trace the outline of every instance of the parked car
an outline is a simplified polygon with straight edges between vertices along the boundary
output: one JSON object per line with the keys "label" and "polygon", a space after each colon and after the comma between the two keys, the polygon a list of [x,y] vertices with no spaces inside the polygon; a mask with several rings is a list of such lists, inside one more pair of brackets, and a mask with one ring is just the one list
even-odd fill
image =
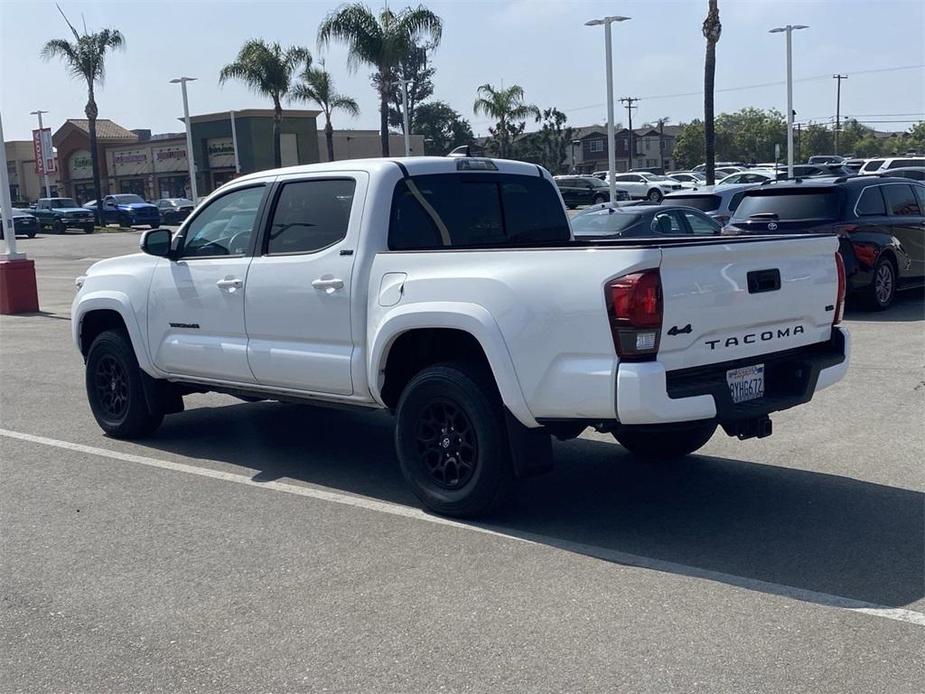
{"label": "parked car", "polygon": [[921,167],[925,166],[925,157],[891,157],[869,160],[863,167],[859,173],[865,174],[876,174],[891,169],[911,167]]}
{"label": "parked car", "polygon": [[39,224],[37,219],[32,210],[17,208],[12,208],[12,216],[15,235],[24,235],[30,238],[34,238],[39,230]]}
{"label": "parked car", "polygon": [[843,165],[847,161],[845,157],[838,155],[815,155],[810,157],[807,161],[808,164],[838,164]]}
{"label": "parked car", "polygon": [[867,161],[867,159],[859,158],[849,158],[844,162],[843,166],[851,172],[854,173],[858,173]]}
{"label": "parked car", "polygon": [[184,198],[164,198],[155,202],[160,214],[160,219],[162,224],[178,224],[185,220],[193,210],[195,205],[191,200]]}
{"label": "parked car", "polygon": [[665,204],[692,207],[703,212],[723,226],[728,223],[746,191],[761,185],[756,183],[736,184],[721,186],[703,186],[694,190],[687,190],[666,195],[661,203]]}
{"label": "parked car", "polygon": [[[793,166],[793,178],[834,177],[853,175],[851,171],[846,169],[840,164],[799,164]],[[777,174],[777,180],[784,180],[788,178],[788,172],[785,166]]]}
{"label": "parked car", "polygon": [[748,192],[742,200],[725,232],[735,234],[829,233],[839,235],[842,240],[840,248],[847,274],[849,290],[862,297],[871,308],[881,310],[890,306],[897,290],[922,286],[925,282],[925,186],[916,181],[889,177],[856,176],[847,178],[775,183]]}
{"label": "parked car", "polygon": [[921,181],[925,180],[925,166],[912,166],[908,167],[902,167],[885,170],[880,173],[881,176],[894,177],[903,177]]}
{"label": "parked car", "polygon": [[[157,206],[147,202],[137,194],[116,194],[105,196],[102,200],[101,212],[104,224],[118,224],[124,227],[144,225],[154,228],[160,227],[161,218]],[[91,211],[96,209],[97,201],[93,200],[83,206]]]}
{"label": "parked car", "polygon": [[735,166],[724,166],[722,167],[718,167],[713,170],[717,181],[732,174],[750,170],[745,167]]}
{"label": "parked car", "polygon": [[40,198],[31,212],[38,220],[41,228],[50,228],[55,234],[63,234],[69,228],[76,228],[88,233],[93,233],[95,227],[93,213],[81,207],[71,198]]}
{"label": "parked car", "polygon": [[[609,201],[610,196],[608,184],[594,176],[556,176],[555,181],[557,186],[567,207],[573,209],[580,205],[591,205],[603,203]],[[625,201],[631,198],[624,190],[617,189],[615,193],[616,201]]]}
{"label": "parked car", "polygon": [[669,205],[647,205],[619,206],[606,203],[586,210],[571,219],[571,226],[576,239],[586,240],[591,239],[651,237],[668,236],[712,236],[720,234],[722,226],[704,213],[694,208]]}
{"label": "parked car", "polygon": [[[726,162],[718,161],[714,163],[714,170],[719,167],[735,167],[740,170],[748,167],[745,162]],[[705,172],[706,166],[705,162],[693,167],[693,171],[698,172]]]}
{"label": "parked car", "polygon": [[755,168],[731,174],[717,181],[716,185],[726,185],[746,183],[762,183],[768,181],[776,180],[778,174],[773,170],[765,170]]}
{"label": "parked car", "polygon": [[641,172],[639,173],[622,173],[615,175],[614,180],[617,189],[625,191],[632,199],[647,199],[654,202],[660,201],[665,194],[682,189],[682,185],[666,176]]}
{"label": "parked car", "polygon": [[85,360],[85,382],[90,409],[101,429],[116,438],[147,436],[192,393],[213,390],[252,399],[278,399],[394,412],[396,456],[406,481],[425,506],[448,516],[477,516],[503,504],[517,478],[547,472],[552,466],[551,436],[574,438],[590,425],[612,434],[625,448],[644,458],[677,458],[703,447],[719,426],[738,439],[770,435],[770,414],[808,402],[817,391],[842,379],[848,366],[849,335],[841,326],[841,286],[835,238],[820,236],[739,239],[724,237],[629,239],[596,244],[591,253],[577,247],[551,175],[529,163],[487,159],[419,157],[331,162],[248,174],[224,185],[199,206],[175,236],[165,229],[144,231],[140,253],[98,261],[80,278],[71,311],[72,338]]}
{"label": "parked car", "polygon": [[684,171],[667,174],[668,177],[680,183],[682,187],[682,189],[693,188],[704,184],[706,178],[702,174],[691,172],[682,172]]}

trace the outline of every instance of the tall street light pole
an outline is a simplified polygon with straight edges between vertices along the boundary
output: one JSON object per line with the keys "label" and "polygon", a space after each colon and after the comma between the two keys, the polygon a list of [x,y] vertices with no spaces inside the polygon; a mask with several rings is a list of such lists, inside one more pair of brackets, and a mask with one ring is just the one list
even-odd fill
{"label": "tall street light pole", "polygon": [[[49,179],[46,169],[47,161],[43,161],[42,165],[43,177],[43,181],[45,192],[45,198],[51,198]],[[43,122],[42,115],[49,112],[46,110],[37,110],[29,113],[32,115],[37,115],[38,121],[40,142],[44,142],[43,135]],[[44,148],[42,148],[42,154],[45,158]],[[53,157],[53,153],[50,153]]]}
{"label": "tall street light pole", "polygon": [[834,137],[834,149],[833,154],[837,155],[839,150],[840,126],[840,89],[841,81],[847,79],[848,75],[837,74],[832,77],[837,80],[836,112],[836,117]]}
{"label": "tall street light pole", "polygon": [[194,203],[198,203],[198,196],[196,176],[196,170],[192,143],[186,83],[190,81],[194,81],[198,78],[185,77],[181,77],[170,80],[171,85],[180,83],[181,87],[186,133],[187,154],[191,189],[191,196]]}
{"label": "tall street light pole", "polygon": [[235,111],[231,109],[230,114],[230,120],[232,137],[232,141],[234,152],[234,161],[236,174],[241,174],[241,169],[238,149],[238,145],[236,132]]}
{"label": "tall street light pole", "polygon": [[792,83],[792,32],[796,30],[807,29],[808,25],[791,25],[789,24],[784,27],[777,27],[769,30],[769,33],[786,33],[786,65],[787,75],[786,79],[787,89],[787,171],[788,178],[793,178],[794,154],[793,122]]}
{"label": "tall street light pole", "polygon": [[605,29],[605,44],[607,109],[608,119],[607,128],[608,150],[608,173],[610,201],[615,201],[616,197],[615,175],[616,171],[615,156],[614,109],[612,57],[612,44],[611,23],[628,21],[630,17],[618,16],[608,16],[603,18],[586,21],[585,26],[594,26],[603,25]]}
{"label": "tall street light pole", "polygon": [[402,103],[402,109],[405,157],[410,157],[410,131],[408,107],[408,96],[407,85],[412,80],[404,79],[400,79]]}

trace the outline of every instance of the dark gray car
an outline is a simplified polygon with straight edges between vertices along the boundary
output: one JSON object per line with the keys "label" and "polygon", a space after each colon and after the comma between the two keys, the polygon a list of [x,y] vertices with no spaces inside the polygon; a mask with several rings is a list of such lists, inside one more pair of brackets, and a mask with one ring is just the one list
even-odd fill
{"label": "dark gray car", "polygon": [[620,206],[605,203],[588,209],[572,218],[571,223],[574,236],[578,239],[596,239],[663,236],[718,235],[721,230],[720,224],[699,210],[688,207],[667,205],[639,204]]}

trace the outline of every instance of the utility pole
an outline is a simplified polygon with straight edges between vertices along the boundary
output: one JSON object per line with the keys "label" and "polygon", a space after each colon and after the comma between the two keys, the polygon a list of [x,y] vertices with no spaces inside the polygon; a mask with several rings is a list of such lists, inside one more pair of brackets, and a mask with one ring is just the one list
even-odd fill
{"label": "utility pole", "polygon": [[198,196],[195,160],[191,135],[191,131],[186,83],[197,79],[198,78],[182,77],[170,80],[172,84],[181,84],[182,97],[186,135],[188,165],[189,171],[191,196],[194,203],[199,204]]}
{"label": "utility pole", "polygon": [[405,157],[410,157],[410,141],[408,103],[408,84],[413,80],[405,79],[399,79],[401,88],[403,129],[404,139],[404,147]]}
{"label": "utility pole", "polygon": [[[42,146],[42,156],[46,161],[42,161],[43,180],[45,192],[45,197],[49,198],[51,197],[49,179],[47,170],[47,157]],[[38,110],[36,111],[30,112],[30,115],[37,115],[38,119],[39,133],[40,142],[44,143],[43,134],[43,122],[42,115],[49,112],[46,110]],[[53,156],[53,153],[46,153],[52,156]]]}
{"label": "utility pole", "polygon": [[840,126],[840,89],[841,81],[848,78],[848,75],[834,74],[833,79],[837,80],[836,111],[836,116],[834,138],[834,150],[833,154],[838,154],[839,148]]}
{"label": "utility pole", "polygon": [[665,157],[664,152],[665,148],[664,143],[664,126],[668,119],[663,117],[658,120],[659,132],[659,144],[660,166],[663,176],[665,172]]}
{"label": "utility pole", "polygon": [[639,107],[632,105],[640,99],[636,97],[623,97],[619,99],[626,107],[628,115],[629,145],[629,159],[627,171],[633,169],[633,161],[635,153],[634,148],[634,135],[632,123],[632,110]]}

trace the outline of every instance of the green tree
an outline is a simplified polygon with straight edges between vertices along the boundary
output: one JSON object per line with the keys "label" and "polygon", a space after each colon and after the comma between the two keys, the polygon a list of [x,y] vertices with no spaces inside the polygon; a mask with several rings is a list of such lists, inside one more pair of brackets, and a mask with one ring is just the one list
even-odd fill
{"label": "green tree", "polygon": [[324,60],[319,68],[313,67],[307,67],[300,76],[301,81],[293,85],[291,92],[291,98],[295,100],[314,102],[320,107],[325,117],[325,125],[324,129],[327,149],[328,161],[334,161],[333,127],[331,121],[333,112],[339,110],[344,112],[353,117],[357,117],[360,111],[357,103],[353,98],[340,94],[335,90],[332,77],[325,69]]}
{"label": "green tree", "polygon": [[786,139],[786,123],[783,114],[774,109],[768,110],[748,107],[731,114],[720,114],[715,120],[716,152],[721,153],[723,159],[740,161],[764,161],[773,160],[775,144],[784,143]]}
{"label": "green tree", "polygon": [[821,154],[834,151],[834,135],[832,131],[823,124],[811,123],[800,129],[800,137],[797,152],[804,158],[817,154]]}
{"label": "green tree", "polygon": [[415,109],[412,124],[412,131],[424,136],[425,148],[425,154],[443,156],[457,146],[471,143],[474,138],[470,123],[443,101],[434,101],[421,104]]}
{"label": "green tree", "polygon": [[235,61],[223,67],[219,77],[220,85],[231,79],[241,80],[255,93],[272,99],[274,108],[273,129],[274,153],[274,162],[276,167],[281,167],[280,132],[283,115],[282,99],[290,93],[292,77],[302,65],[310,67],[312,59],[308,48],[293,46],[283,49],[279,43],[268,44],[261,39],[250,39],[242,46]]}
{"label": "green tree", "polygon": [[701,163],[705,146],[704,131],[704,122],[699,119],[695,119],[688,123],[682,123],[674,144],[673,157],[678,167],[689,169]]}
{"label": "green tree", "polygon": [[704,67],[704,132],[706,173],[707,185],[715,184],[715,157],[716,145],[714,115],[714,93],[716,60],[715,53],[716,45],[720,38],[722,26],[720,21],[717,0],[708,0],[708,14],[702,25],[702,32],[707,42]]}
{"label": "green tree", "polygon": [[557,174],[567,171],[567,164],[568,150],[572,138],[573,128],[566,126],[567,116],[556,108],[552,107],[543,110],[540,116],[536,120],[542,123],[540,130],[515,142],[513,149],[513,157],[538,163],[552,173]]}
{"label": "green tree", "polygon": [[103,84],[105,73],[105,59],[107,52],[124,48],[126,42],[119,30],[108,28],[92,33],[84,27],[83,33],[78,32],[59,8],[61,14],[74,37],[74,43],[64,39],[53,39],[46,42],[41,52],[42,58],[47,61],[54,57],[62,58],[72,77],[87,82],[88,100],[84,110],[88,121],[93,187],[95,198],[98,202],[95,212],[97,226],[102,224],[101,213],[99,202],[102,198],[98,153],[96,124],[98,115],[98,108],[95,97],[95,87]]}
{"label": "green tree", "polygon": [[382,155],[389,156],[389,108],[390,98],[397,83],[399,68],[423,37],[428,38],[433,46],[438,46],[442,35],[443,22],[437,15],[422,5],[415,8],[408,7],[396,13],[387,7],[381,11],[377,17],[365,6],[358,2],[340,7],[324,19],[318,30],[318,45],[323,47],[336,40],[347,44],[349,53],[348,64],[354,67],[360,63],[374,66],[376,82],[380,103],[380,132]]}
{"label": "green tree", "polygon": [[530,116],[538,119],[542,116],[536,106],[525,103],[523,88],[515,84],[507,88],[497,89],[487,83],[478,87],[477,96],[472,109],[476,115],[482,114],[495,120],[497,125],[489,129],[491,137],[491,148],[502,158],[510,157],[513,140],[524,131],[526,124],[525,119]]}
{"label": "green tree", "polygon": [[[407,81],[407,98],[409,117],[409,125],[413,124],[416,107],[431,96],[434,90],[432,78],[436,70],[429,63],[427,57],[428,53],[433,47],[430,43],[412,47],[407,58],[403,60],[396,71],[397,79],[393,82],[391,91],[389,95],[389,126],[404,131],[401,81]],[[372,76],[373,86],[378,90],[380,81],[378,73]]]}
{"label": "green tree", "polygon": [[908,148],[920,153],[925,153],[925,121],[921,121],[912,125],[907,135]]}

